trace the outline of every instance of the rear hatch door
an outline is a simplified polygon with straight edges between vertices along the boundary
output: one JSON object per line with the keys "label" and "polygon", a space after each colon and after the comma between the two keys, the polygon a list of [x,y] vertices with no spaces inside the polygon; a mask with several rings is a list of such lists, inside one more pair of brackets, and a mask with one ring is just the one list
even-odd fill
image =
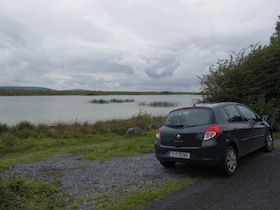
{"label": "rear hatch door", "polygon": [[180,128],[176,127],[162,127],[161,136],[161,143],[162,145],[178,147],[200,147],[203,141],[203,137],[204,133],[208,126],[209,125],[203,125],[205,126],[185,127]]}

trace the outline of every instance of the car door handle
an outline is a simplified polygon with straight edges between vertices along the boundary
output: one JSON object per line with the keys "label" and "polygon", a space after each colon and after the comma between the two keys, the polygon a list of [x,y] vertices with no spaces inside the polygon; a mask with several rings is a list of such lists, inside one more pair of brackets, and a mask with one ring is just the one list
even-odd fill
{"label": "car door handle", "polygon": [[236,132],[239,130],[237,128],[233,128],[233,131]]}

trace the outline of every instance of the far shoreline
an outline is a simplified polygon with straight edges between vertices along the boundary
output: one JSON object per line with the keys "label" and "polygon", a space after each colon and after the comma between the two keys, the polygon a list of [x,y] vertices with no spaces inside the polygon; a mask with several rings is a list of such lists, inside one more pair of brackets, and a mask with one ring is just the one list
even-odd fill
{"label": "far shoreline", "polygon": [[202,95],[202,93],[200,92],[179,92],[163,91],[159,92],[155,91],[107,91],[100,91],[80,90],[33,90],[13,89],[0,89],[0,96],[61,96],[71,96],[75,95],[92,96],[113,95]]}

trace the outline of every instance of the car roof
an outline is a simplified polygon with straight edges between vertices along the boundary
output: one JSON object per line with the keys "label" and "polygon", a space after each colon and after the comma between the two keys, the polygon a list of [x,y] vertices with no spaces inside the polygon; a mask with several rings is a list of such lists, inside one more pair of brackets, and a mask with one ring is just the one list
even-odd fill
{"label": "car roof", "polygon": [[200,107],[211,108],[215,108],[222,107],[226,105],[239,104],[235,102],[216,102],[214,103],[206,103],[196,104],[195,107]]}
{"label": "car roof", "polygon": [[197,104],[193,106],[189,107],[184,107],[176,109],[171,111],[172,112],[179,110],[187,109],[198,108],[206,108],[214,110],[218,108],[219,108],[223,107],[227,105],[236,105],[238,104],[243,105],[243,104],[236,102],[215,102],[213,103],[203,103]]}

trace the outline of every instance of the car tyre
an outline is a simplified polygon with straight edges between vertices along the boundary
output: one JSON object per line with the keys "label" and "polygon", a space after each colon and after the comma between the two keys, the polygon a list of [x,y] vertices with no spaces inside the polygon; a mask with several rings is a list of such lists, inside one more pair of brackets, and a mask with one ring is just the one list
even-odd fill
{"label": "car tyre", "polygon": [[223,174],[225,174],[227,176],[231,176],[235,174],[237,167],[237,154],[235,148],[231,146],[229,146],[226,151],[224,157],[221,167]]}
{"label": "car tyre", "polygon": [[264,150],[267,152],[272,152],[274,147],[274,142],[272,136],[273,135],[269,132],[266,136],[266,143],[264,147]]}
{"label": "car tyre", "polygon": [[160,161],[161,165],[167,168],[171,168],[175,166],[175,162],[167,161]]}

